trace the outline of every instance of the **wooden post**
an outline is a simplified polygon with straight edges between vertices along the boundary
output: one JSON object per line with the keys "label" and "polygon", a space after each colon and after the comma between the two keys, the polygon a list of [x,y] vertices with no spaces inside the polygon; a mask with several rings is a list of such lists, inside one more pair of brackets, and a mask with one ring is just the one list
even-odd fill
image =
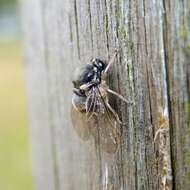
{"label": "wooden post", "polygon": [[[190,54],[190,28],[189,24],[190,14],[190,4],[188,0],[181,1],[177,0],[159,1],[153,0],[63,0],[25,0],[23,4],[23,19],[25,35],[26,53],[26,66],[30,106],[33,149],[34,172],[39,190],[161,190],[168,190],[172,189],[181,190],[188,190],[190,185],[190,66],[189,62]],[[126,126],[121,127],[121,134],[122,145],[114,155],[101,151],[97,152],[92,139],[85,141],[81,140],[73,129],[70,117],[71,98],[72,92],[71,76],[79,62],[85,64],[93,57],[97,57],[105,59],[114,52],[115,48],[120,51],[110,73],[108,82],[110,87],[128,99],[134,101],[134,105],[128,106],[124,103],[116,100],[114,104],[116,109]]]}

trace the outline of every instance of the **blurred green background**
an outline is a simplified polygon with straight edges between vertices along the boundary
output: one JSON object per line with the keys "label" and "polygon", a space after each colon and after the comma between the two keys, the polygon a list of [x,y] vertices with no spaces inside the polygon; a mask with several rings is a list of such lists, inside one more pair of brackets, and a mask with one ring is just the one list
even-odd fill
{"label": "blurred green background", "polygon": [[30,149],[28,121],[26,100],[25,75],[24,71],[23,54],[22,44],[21,37],[21,30],[19,18],[19,3],[15,0],[0,0],[0,190],[34,190],[33,180],[32,178]]}

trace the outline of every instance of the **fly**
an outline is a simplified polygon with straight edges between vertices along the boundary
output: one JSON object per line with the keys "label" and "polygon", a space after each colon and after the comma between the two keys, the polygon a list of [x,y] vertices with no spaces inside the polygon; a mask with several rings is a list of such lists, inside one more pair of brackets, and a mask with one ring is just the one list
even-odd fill
{"label": "fly", "polygon": [[120,137],[120,126],[122,123],[118,115],[109,103],[108,93],[110,93],[116,96],[126,103],[129,103],[125,98],[116,92],[110,89],[106,83],[105,79],[108,71],[110,67],[113,63],[116,57],[117,53],[116,51],[112,58],[108,62],[95,58],[90,63],[85,65],[81,67],[76,70],[72,81],[74,86],[73,91],[72,100],[71,117],[73,126],[80,138],[84,140],[88,140],[92,136],[94,137],[95,143],[99,145],[101,149],[108,153],[115,153],[117,149],[121,142]]}

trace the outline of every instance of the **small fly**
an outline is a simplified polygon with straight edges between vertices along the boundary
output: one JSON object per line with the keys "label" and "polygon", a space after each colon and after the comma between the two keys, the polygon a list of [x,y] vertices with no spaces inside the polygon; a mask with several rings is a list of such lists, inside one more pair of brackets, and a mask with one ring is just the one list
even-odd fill
{"label": "small fly", "polygon": [[106,83],[105,79],[108,71],[110,67],[113,63],[116,57],[117,53],[116,51],[112,58],[108,62],[95,58],[88,64],[76,69],[72,82],[74,87],[73,90],[72,100],[71,117],[73,126],[80,138],[84,140],[88,140],[92,135],[94,138],[95,144],[100,146],[101,149],[108,153],[115,153],[117,149],[121,142],[120,136],[120,126],[122,124],[117,113],[111,106],[109,102],[108,94],[110,93],[116,96],[126,103],[129,103],[125,98],[116,92],[110,89]]}

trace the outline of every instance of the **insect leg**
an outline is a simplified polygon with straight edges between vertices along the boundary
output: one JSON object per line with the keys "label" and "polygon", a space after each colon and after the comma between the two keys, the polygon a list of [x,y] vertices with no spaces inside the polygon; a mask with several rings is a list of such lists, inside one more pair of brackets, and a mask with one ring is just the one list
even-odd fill
{"label": "insect leg", "polygon": [[107,89],[107,93],[108,91],[109,93],[114,95],[121,99],[123,101],[128,104],[133,104],[133,102],[126,100],[123,96],[116,92],[110,89]]}
{"label": "insect leg", "polygon": [[89,82],[80,86],[80,88],[79,86],[80,90],[87,91],[93,86],[99,83],[97,82],[99,81],[92,81],[90,82]]}
{"label": "insect leg", "polygon": [[[88,120],[90,120],[93,115],[96,114],[95,108],[96,110],[96,106],[97,102],[96,104],[97,98],[97,97],[95,89],[94,88],[92,89],[93,95],[93,99],[91,103],[92,103],[91,106],[93,105],[92,111],[90,117],[89,115]],[[87,117],[89,113],[90,113],[90,109],[88,113],[86,113]]]}
{"label": "insect leg", "polygon": [[120,120],[118,115],[115,111],[110,105],[108,102],[108,100],[104,101],[104,100],[100,91],[98,87],[97,87],[101,100],[102,101],[108,116],[109,122],[110,120],[111,125],[113,125],[112,120],[110,115],[110,111],[112,113],[115,118],[115,119],[119,124],[123,124]]}
{"label": "insect leg", "polygon": [[[114,135],[114,139],[115,143],[118,143],[117,138],[119,137],[120,133],[118,130],[118,128],[116,128],[116,123],[119,123],[116,118],[112,111],[111,112],[107,105],[106,101],[104,101],[104,98],[103,98],[99,88],[98,87],[96,88],[98,91],[100,100],[101,100],[105,109],[107,114],[106,117],[107,117],[110,124],[111,125],[107,125],[112,131]],[[115,118],[114,117],[114,121],[113,123],[113,118],[111,114],[111,113],[113,114]]]}
{"label": "insect leg", "polygon": [[121,120],[120,120],[118,115],[114,109],[112,108],[108,102],[106,102],[106,105],[111,112],[114,116],[117,122],[120,124],[124,125]]}
{"label": "insect leg", "polygon": [[108,73],[107,72],[110,67],[114,62],[117,54],[118,53],[118,49],[117,51],[116,49],[114,54],[109,61],[107,66],[104,72],[104,73]]}
{"label": "insect leg", "polygon": [[[91,90],[91,94],[87,96],[87,99],[85,104],[86,113],[90,112],[91,108],[92,108],[93,102],[95,97],[94,96],[95,96],[92,90]],[[90,102],[90,106],[89,106],[89,102]],[[90,101],[91,101],[91,102]]]}
{"label": "insect leg", "polygon": [[[98,92],[101,100],[103,103],[105,109],[108,115],[109,120],[111,121],[111,117],[109,114],[109,110],[108,110],[105,102],[103,97],[102,96],[101,92],[98,86],[97,88]],[[112,123],[113,122],[111,122],[111,123]]]}
{"label": "insect leg", "polygon": [[[109,114],[109,111],[113,114],[116,120],[119,124],[126,125],[123,123],[122,122],[119,118],[118,114],[116,112],[110,105],[108,102],[108,100],[104,101],[104,100],[98,87],[97,88],[98,90],[100,95],[105,108]],[[116,95],[118,95],[121,96],[120,99],[121,97],[125,100],[121,95],[119,95],[119,94],[113,91],[114,95],[116,93]],[[109,90],[108,88],[107,92]]]}

